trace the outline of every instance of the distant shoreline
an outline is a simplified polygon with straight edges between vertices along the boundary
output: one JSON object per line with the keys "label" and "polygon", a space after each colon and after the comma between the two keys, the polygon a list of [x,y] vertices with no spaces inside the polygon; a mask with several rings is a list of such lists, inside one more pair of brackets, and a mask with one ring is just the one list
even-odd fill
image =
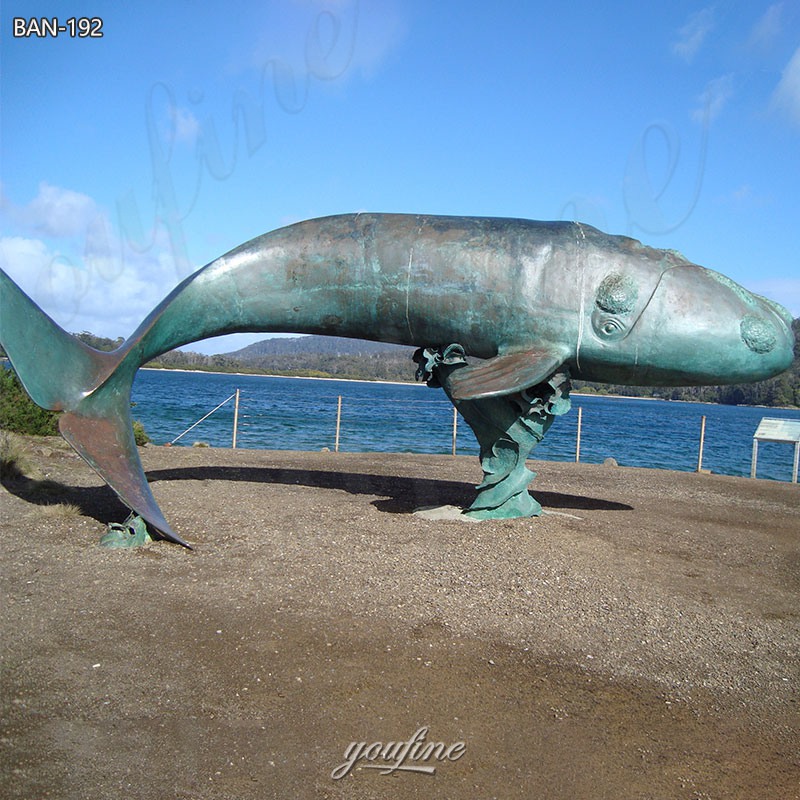
{"label": "distant shoreline", "polygon": [[[294,376],[264,373],[219,372],[208,370],[194,370],[179,368],[143,367],[139,369],[156,372],[177,372],[195,374],[206,374],[248,377],[284,378],[288,379],[329,381],[391,385],[428,387],[425,382],[376,380],[309,376]],[[631,396],[580,392],[570,392],[570,396],[577,397],[605,397],[616,399],[649,400],[667,402],[665,398]],[[672,402],[684,402],[682,401],[668,401]]]}
{"label": "distant shoreline", "polygon": [[[265,373],[222,372],[208,370],[195,370],[179,368],[143,367],[139,369],[156,372],[176,372],[194,374],[206,374],[226,376],[269,378],[280,378],[302,380],[391,385],[421,387],[428,388],[426,382],[397,381],[311,376],[295,376]],[[599,398],[617,400],[635,400],[676,403],[691,403],[699,405],[722,406],[726,404],[693,400],[673,400],[669,398],[626,395],[616,394],[603,394],[590,392],[570,391],[570,397]],[[792,406],[774,406],[739,404],[743,407],[770,409],[789,411],[799,410]]]}
{"label": "distant shoreline", "polygon": [[377,379],[373,380],[369,379],[344,378],[315,376],[300,376],[263,373],[223,372],[208,370],[197,370],[178,368],[148,367],[143,367],[139,369],[156,372],[175,372],[195,374],[206,374],[264,378],[279,378],[303,380],[314,380],[377,384],[426,387],[425,382],[399,381],[392,381]]}
{"label": "distant shoreline", "polygon": [[[202,374],[225,375],[247,377],[285,378],[289,379],[344,382],[407,386],[416,386],[428,388],[425,382],[376,380],[312,376],[295,376],[265,373],[220,372],[209,370],[195,370],[179,368],[141,367],[140,370],[159,372],[177,372],[195,374]],[[602,394],[587,392],[580,392],[572,391],[569,396],[576,397],[600,397],[616,399],[624,399],[669,402],[685,402],[683,401],[669,401],[665,398],[655,397],[642,397],[614,394]]]}
{"label": "distant shoreline", "polygon": [[[144,366],[139,369],[153,372],[201,374],[242,377],[273,378],[283,378],[290,379],[389,385],[427,387],[426,382],[402,381],[397,381],[312,376],[297,376],[266,373],[255,373],[233,372],[196,369],[149,367]],[[693,403],[698,405],[723,406],[727,404],[697,400],[673,400],[669,398],[626,395],[616,394],[604,394],[589,392],[572,391],[569,396],[576,397],[592,397],[625,400],[638,400],[677,403]],[[800,410],[794,406],[770,406],[758,404],[738,404],[744,407],[769,409],[788,411]],[[0,357],[0,363],[11,363],[7,357]]]}

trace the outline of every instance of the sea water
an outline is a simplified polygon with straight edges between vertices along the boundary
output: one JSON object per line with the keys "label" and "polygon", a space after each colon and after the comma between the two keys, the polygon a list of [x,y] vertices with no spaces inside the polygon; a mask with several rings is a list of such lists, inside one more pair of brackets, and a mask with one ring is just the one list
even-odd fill
{"label": "sea water", "polygon": [[[233,398],[182,437],[184,431],[238,390],[240,395],[237,446],[243,448],[305,450],[334,449],[338,400],[341,396],[340,452],[397,452],[443,454],[452,453],[453,407],[442,391],[419,384],[401,384],[140,369],[133,389],[133,418],[140,420],[154,443],[184,445],[200,442],[213,446],[231,447],[235,407]],[[531,455],[534,459],[575,461],[578,408],[582,408],[580,461],[597,464],[612,456],[620,465],[692,471],[697,468],[702,416],[707,417],[702,467],[716,473],[740,476],[750,475],[753,435],[762,417],[800,419],[800,410],[663,401],[659,400],[573,395],[571,412],[556,419],[546,437]],[[791,444],[759,442],[758,477],[791,481],[794,450]],[[471,431],[459,417],[457,431],[457,453],[477,456],[478,446]]]}

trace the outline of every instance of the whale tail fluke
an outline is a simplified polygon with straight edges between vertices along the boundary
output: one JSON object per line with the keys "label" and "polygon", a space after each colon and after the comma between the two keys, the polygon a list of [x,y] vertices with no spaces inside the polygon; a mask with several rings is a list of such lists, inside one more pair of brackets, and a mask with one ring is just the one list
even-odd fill
{"label": "whale tail fluke", "polygon": [[95,350],[65,331],[39,308],[4,272],[0,269],[0,342],[25,389],[36,403],[46,409],[64,412],[59,419],[59,428],[63,436],[111,487],[123,502],[167,539],[189,547],[168,525],[145,478],[134,437],[130,412],[131,388],[138,364],[130,364],[125,358],[129,349],[126,345],[111,353]]}
{"label": "whale tail fluke", "polygon": [[57,411],[75,409],[84,397],[99,385],[113,372],[123,355],[95,350],[65,331],[36,305],[14,282],[4,271],[0,269],[0,341],[20,380],[33,400],[43,408]]}
{"label": "whale tail fluke", "polygon": [[125,391],[119,391],[121,387],[111,379],[91,397],[93,401],[91,408],[82,408],[75,412],[66,412],[59,418],[59,428],[62,435],[83,458],[117,494],[126,505],[142,518],[164,538],[191,549],[190,545],[174,532],[165,518],[153,494],[144,474],[133,432],[130,411],[130,387]]}

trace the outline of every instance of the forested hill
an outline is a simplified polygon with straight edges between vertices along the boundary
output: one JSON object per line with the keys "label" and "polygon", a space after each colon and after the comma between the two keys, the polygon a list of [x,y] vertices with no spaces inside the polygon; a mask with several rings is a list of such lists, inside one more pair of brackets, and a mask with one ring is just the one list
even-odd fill
{"label": "forested hill", "polygon": [[413,352],[413,347],[337,337],[311,335],[273,338],[266,339],[224,355],[238,360],[247,361],[254,361],[264,357],[269,358],[286,355],[309,354],[344,356],[349,355],[361,356],[394,354],[406,355]]}
{"label": "forested hill", "polygon": [[317,336],[303,336],[266,339],[224,356],[234,361],[266,373],[321,374],[337,377],[348,377],[371,380],[414,381],[416,366],[411,358],[416,348],[406,346],[337,337]]}
{"label": "forested hill", "polygon": [[416,365],[411,359],[415,348],[405,346],[334,337],[316,336],[298,336],[266,339],[233,352],[211,356],[175,351],[162,356],[150,365],[159,367],[322,377],[333,377],[345,379],[414,381]]}

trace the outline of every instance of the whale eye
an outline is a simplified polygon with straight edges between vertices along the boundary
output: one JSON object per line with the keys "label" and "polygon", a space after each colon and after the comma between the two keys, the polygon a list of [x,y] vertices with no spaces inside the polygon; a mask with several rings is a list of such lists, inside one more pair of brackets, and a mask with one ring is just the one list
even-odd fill
{"label": "whale eye", "polygon": [[597,335],[601,338],[607,340],[612,340],[621,338],[627,333],[627,327],[621,319],[615,316],[601,312],[597,310],[592,314],[592,325]]}
{"label": "whale eye", "polygon": [[622,329],[617,320],[609,319],[602,325],[601,331],[606,335],[613,335],[617,331]]}

